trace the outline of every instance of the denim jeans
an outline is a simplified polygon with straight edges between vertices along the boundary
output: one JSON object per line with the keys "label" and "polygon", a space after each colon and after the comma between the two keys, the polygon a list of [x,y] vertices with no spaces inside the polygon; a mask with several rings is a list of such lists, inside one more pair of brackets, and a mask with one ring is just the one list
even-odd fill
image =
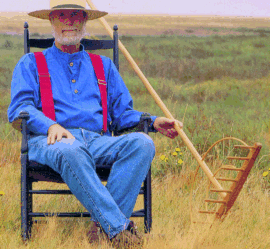
{"label": "denim jeans", "polygon": [[[91,214],[92,220],[98,221],[110,238],[127,228],[141,185],[147,174],[151,163],[155,154],[155,148],[152,139],[147,135],[143,133],[133,133],[127,134],[117,137],[102,136],[96,133],[81,128],[79,129],[68,129],[76,139],[61,138],[63,139],[53,145],[47,145],[47,136],[31,136],[28,143],[29,149],[29,160],[35,161],[42,164],[46,164],[59,173],[72,192],[87,210]],[[112,165],[111,171],[106,186],[102,184],[96,173],[96,166],[97,164]]]}

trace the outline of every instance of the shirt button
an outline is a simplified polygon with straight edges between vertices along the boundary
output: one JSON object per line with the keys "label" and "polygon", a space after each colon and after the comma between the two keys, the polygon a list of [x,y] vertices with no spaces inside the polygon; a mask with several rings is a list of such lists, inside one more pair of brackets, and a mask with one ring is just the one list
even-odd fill
{"label": "shirt button", "polygon": [[74,92],[75,92],[76,95],[78,92],[77,88]]}
{"label": "shirt button", "polygon": [[75,83],[77,81],[74,79],[72,79],[72,83]]}
{"label": "shirt button", "polygon": [[73,66],[73,62],[71,62],[70,64],[71,68]]}

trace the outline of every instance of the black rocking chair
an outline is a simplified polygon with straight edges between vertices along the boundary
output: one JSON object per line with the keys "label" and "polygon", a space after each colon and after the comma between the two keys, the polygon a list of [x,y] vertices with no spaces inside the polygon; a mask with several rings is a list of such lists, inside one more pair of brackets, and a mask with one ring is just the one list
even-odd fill
{"label": "black rocking chair", "polygon": [[[64,183],[60,175],[48,166],[39,164],[33,161],[29,161],[28,156],[27,123],[30,115],[26,112],[21,112],[12,124],[15,129],[22,131],[21,158],[21,223],[22,237],[25,242],[31,235],[31,229],[34,217],[43,217],[55,215],[58,217],[90,217],[90,213],[86,212],[60,213],[49,213],[33,212],[33,194],[72,194],[70,190],[33,190],[32,186],[33,182],[43,181],[60,183]],[[140,194],[144,194],[144,209],[133,212],[131,217],[144,217],[144,229],[145,233],[149,233],[152,227],[151,190],[151,167],[144,182],[143,187],[141,187]],[[110,49],[113,49],[113,61],[119,71],[118,42],[118,28],[116,24],[114,27],[114,40],[92,40],[84,39],[80,42],[84,45],[85,50]],[[24,23],[24,53],[30,53],[30,47],[42,48],[46,48],[53,45],[54,39],[29,39],[28,23]],[[109,175],[111,166],[96,165],[96,171],[101,181],[106,181]],[[149,122],[151,122],[149,115],[143,115],[142,117],[144,125],[143,132],[148,133]]]}

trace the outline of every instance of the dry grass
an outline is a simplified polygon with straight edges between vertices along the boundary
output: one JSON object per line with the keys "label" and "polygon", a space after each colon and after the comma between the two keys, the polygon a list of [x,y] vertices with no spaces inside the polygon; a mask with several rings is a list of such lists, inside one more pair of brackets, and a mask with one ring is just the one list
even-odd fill
{"label": "dry grass", "polygon": [[[217,34],[222,35],[229,34],[237,34],[241,33],[233,29],[240,28],[254,29],[259,28],[269,28],[270,18],[239,17],[221,16],[181,16],[159,15],[120,15],[112,14],[105,17],[111,27],[115,24],[119,25],[121,35],[140,35],[181,34],[187,34],[206,35]],[[0,12],[0,33],[19,34],[23,34],[23,25],[26,20],[29,23],[32,33],[51,34],[51,28],[48,21],[35,18],[28,16],[26,12]],[[106,33],[97,19],[87,23],[87,30],[93,35],[104,35]]]}
{"label": "dry grass", "polygon": [[[183,169],[180,174],[168,174],[161,178],[152,179],[153,193],[153,227],[150,239],[145,241],[144,248],[154,249],[161,248],[199,248],[268,248],[270,244],[268,233],[270,227],[269,218],[269,190],[265,188],[264,180],[261,174],[253,170],[229,215],[222,223],[215,223],[210,230],[199,224],[191,226],[190,211],[190,199],[191,185],[196,164],[188,152],[184,150],[184,162]],[[26,246],[22,243],[20,235],[20,179],[19,144],[15,143],[1,142],[2,151],[1,160],[0,190],[5,191],[5,195],[0,197],[0,215],[2,219],[0,223],[0,248],[102,248],[111,248],[107,241],[102,244],[92,246],[88,243],[86,235],[89,225],[89,218],[54,218],[38,219],[47,221],[33,224],[32,239]],[[36,196],[34,210],[39,211],[83,211],[84,209],[73,196]],[[160,164],[159,156],[163,153],[164,148],[172,148],[176,146],[176,141],[170,141],[157,134],[153,136],[157,149],[157,155],[153,163],[156,165]],[[33,187],[56,189],[67,188],[64,184],[36,183]],[[138,197],[135,209],[141,209],[143,204],[142,197]],[[134,218],[140,230],[143,231],[143,220],[139,218]],[[197,179],[199,184],[205,182],[205,175]],[[198,192],[197,198],[202,199],[203,192]]]}

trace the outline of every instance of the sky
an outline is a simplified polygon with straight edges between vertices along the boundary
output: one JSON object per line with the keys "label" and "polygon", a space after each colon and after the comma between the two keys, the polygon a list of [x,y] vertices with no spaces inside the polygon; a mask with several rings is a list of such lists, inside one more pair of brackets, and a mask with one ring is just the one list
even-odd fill
{"label": "sky", "polygon": [[[118,13],[125,14],[158,14],[181,15],[220,15],[239,16],[270,17],[270,0],[183,0],[110,0],[92,0],[93,4],[100,10],[108,12],[110,14]],[[14,11],[29,12],[41,9],[49,9],[50,0],[0,0],[1,4],[0,7],[0,11]]]}

